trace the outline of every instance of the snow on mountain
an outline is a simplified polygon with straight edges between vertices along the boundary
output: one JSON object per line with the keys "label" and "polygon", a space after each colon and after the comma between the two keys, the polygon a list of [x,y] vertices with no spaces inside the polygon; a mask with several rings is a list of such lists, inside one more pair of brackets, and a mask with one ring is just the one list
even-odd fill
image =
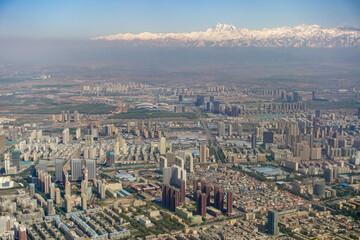
{"label": "snow on mountain", "polygon": [[360,30],[346,25],[340,26],[336,28],[324,28],[318,25],[302,25],[292,28],[288,27],[272,28],[266,28],[259,30],[251,30],[244,28],[237,28],[231,25],[217,23],[215,26],[204,31],[185,33],[153,33],[145,32],[137,34],[126,33],[92,38],[91,40],[105,40],[112,41],[116,40],[133,42],[135,44],[148,44],[156,46],[191,46],[202,47],[206,46],[215,47],[323,47],[327,48],[342,47],[355,47],[360,46]]}

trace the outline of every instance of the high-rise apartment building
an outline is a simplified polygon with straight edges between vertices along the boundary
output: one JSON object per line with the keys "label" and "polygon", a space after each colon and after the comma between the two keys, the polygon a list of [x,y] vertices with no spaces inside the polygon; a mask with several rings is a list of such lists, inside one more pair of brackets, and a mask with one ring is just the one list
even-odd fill
{"label": "high-rise apartment building", "polygon": [[162,155],[166,153],[166,139],[165,137],[161,137],[160,140],[160,144],[159,149],[161,155],[162,153]]}
{"label": "high-rise apartment building", "polygon": [[39,160],[39,164],[38,168],[39,172],[41,170],[45,172],[47,172],[47,160]]}
{"label": "high-rise apartment building", "polygon": [[15,167],[16,167],[17,171],[20,171],[20,151],[16,150],[11,152],[12,166]]}
{"label": "high-rise apartment building", "polygon": [[76,140],[79,140],[81,137],[81,128],[77,128],[76,131],[75,136]]}
{"label": "high-rise apartment building", "polygon": [[63,159],[59,158],[58,158],[56,159],[55,160],[55,181],[58,182],[63,182],[64,178],[63,180]]}
{"label": "high-rise apartment building", "polygon": [[70,139],[69,129],[67,128],[63,130],[62,135],[62,143],[65,144],[69,143]]}
{"label": "high-rise apartment building", "polygon": [[227,215],[230,216],[232,215],[233,205],[233,193],[232,191],[228,191],[227,196]]}
{"label": "high-rise apartment building", "polygon": [[77,181],[82,179],[83,178],[82,173],[82,161],[79,159],[72,159],[71,162],[71,180],[73,181]]}
{"label": "high-rise apartment building", "polygon": [[201,144],[200,147],[200,163],[206,163],[207,161],[207,148],[205,144]]}
{"label": "high-rise apartment building", "polygon": [[95,178],[96,178],[96,160],[95,160],[90,159],[85,161],[85,167],[87,168],[88,172],[88,179],[91,180]]}
{"label": "high-rise apartment building", "polygon": [[278,212],[270,210],[269,212],[268,210],[268,217],[267,230],[269,234],[273,235],[277,235],[279,234],[278,219]]}

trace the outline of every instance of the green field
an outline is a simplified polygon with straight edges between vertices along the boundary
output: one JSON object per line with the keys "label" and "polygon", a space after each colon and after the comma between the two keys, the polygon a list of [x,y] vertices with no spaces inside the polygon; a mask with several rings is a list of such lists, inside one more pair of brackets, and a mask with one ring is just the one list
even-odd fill
{"label": "green field", "polygon": [[113,119],[143,119],[164,118],[181,118],[194,119],[196,118],[196,114],[191,112],[179,113],[172,112],[166,111],[156,111],[152,110],[136,109],[130,109],[128,112],[124,113],[117,114],[111,117]]}

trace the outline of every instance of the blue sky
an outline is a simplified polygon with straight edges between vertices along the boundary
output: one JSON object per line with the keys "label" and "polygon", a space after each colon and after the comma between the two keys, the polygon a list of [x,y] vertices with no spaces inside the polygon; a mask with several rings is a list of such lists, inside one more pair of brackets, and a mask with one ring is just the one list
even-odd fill
{"label": "blue sky", "polygon": [[253,0],[246,1],[234,0],[157,0],[130,0],[126,1],[118,0],[58,0],[0,0],[0,38],[33,38],[56,39],[87,39],[92,37],[119,33],[160,32],[184,32],[205,30],[217,23],[224,23],[251,29],[255,29],[287,26],[291,27],[302,24],[316,24],[326,27],[335,27],[342,24],[347,24],[356,27],[360,27],[360,1],[356,0]]}

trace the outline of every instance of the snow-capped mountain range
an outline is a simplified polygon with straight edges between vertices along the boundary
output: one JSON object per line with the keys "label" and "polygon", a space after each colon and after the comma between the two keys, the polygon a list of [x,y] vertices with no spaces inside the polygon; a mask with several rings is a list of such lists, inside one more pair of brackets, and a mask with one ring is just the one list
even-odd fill
{"label": "snow-capped mountain range", "polygon": [[360,46],[360,30],[346,25],[340,26],[336,28],[325,28],[318,25],[302,25],[292,28],[288,27],[272,28],[266,28],[259,30],[251,30],[244,28],[238,28],[233,25],[223,24],[218,24],[204,31],[185,33],[155,33],[145,32],[136,34],[126,33],[122,33],[113,35],[96,37],[90,40],[105,40],[114,41],[114,40],[131,42],[136,45],[143,44],[149,44],[155,46],[190,46],[203,47],[207,46],[214,47],[315,47],[329,48],[342,47],[356,47]]}

